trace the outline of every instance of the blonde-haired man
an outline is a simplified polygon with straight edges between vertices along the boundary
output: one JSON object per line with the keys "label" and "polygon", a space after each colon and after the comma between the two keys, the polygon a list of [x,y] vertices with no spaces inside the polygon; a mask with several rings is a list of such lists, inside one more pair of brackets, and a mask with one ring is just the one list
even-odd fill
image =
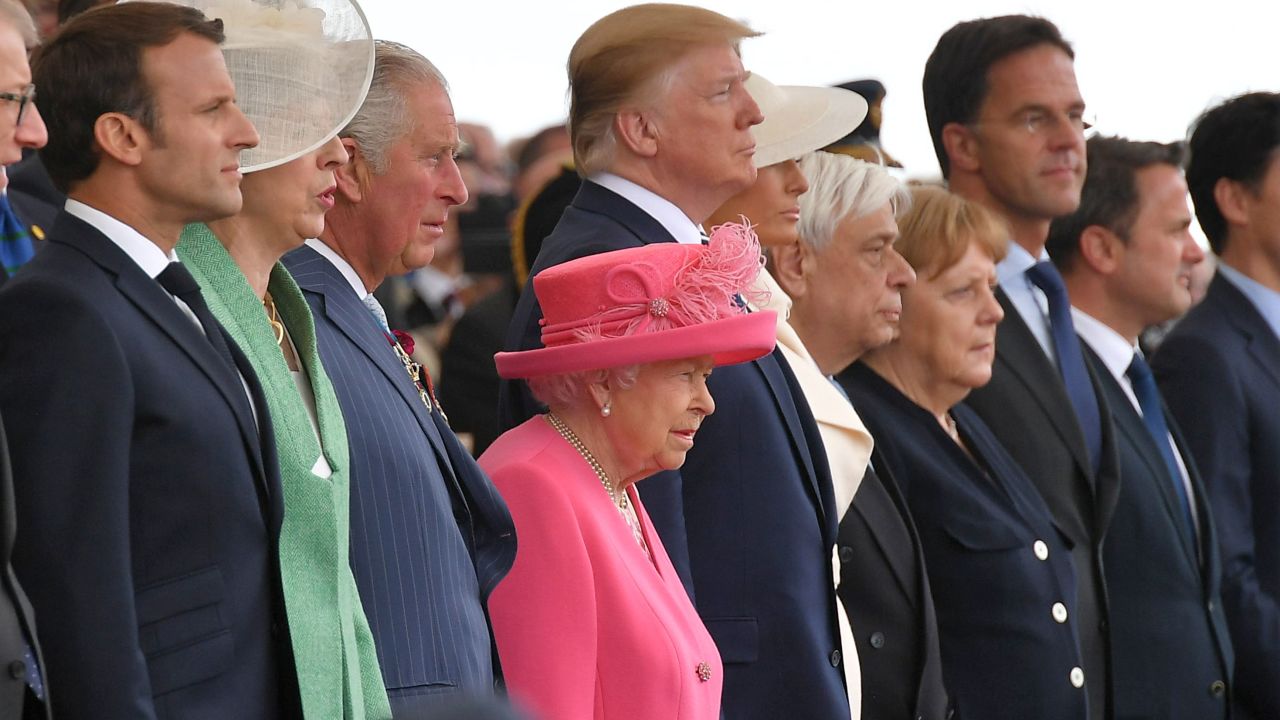
{"label": "blonde-haired man", "polygon": [[[708,384],[722,410],[703,424],[682,471],[663,473],[643,481],[639,488],[655,527],[691,594],[724,662],[723,710],[725,718],[850,718],[836,619],[829,555],[838,522],[828,467],[814,420],[786,360],[777,352],[750,363],[717,369]],[[568,63],[571,92],[570,130],[576,160],[586,182],[538,253],[532,274],[576,257],[656,242],[701,243],[703,222],[728,199],[752,185],[756,178],[753,127],[764,119],[747,89],[737,45],[757,33],[739,22],[699,8],[650,3],[623,9],[596,22],[575,44]],[[532,291],[523,293],[507,337],[508,350],[539,347],[539,309]],[[510,428],[540,410],[522,385],[504,386],[503,422]]]}

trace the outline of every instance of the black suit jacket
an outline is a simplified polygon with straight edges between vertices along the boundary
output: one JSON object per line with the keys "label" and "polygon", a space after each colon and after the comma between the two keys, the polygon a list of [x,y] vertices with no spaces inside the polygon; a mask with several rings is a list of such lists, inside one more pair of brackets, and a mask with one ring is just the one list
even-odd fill
{"label": "black suit jacket", "polygon": [[[869,468],[840,524],[837,543],[841,562],[841,577],[837,591],[849,617],[858,653],[862,685],[862,716],[868,720],[902,718],[941,720],[948,717],[948,699],[942,676],[936,616],[918,533],[888,467]],[[848,382],[844,374],[837,378],[849,393]]]}
{"label": "black suit jacket", "polygon": [[508,279],[498,290],[469,307],[451,330],[448,345],[441,351],[441,376],[438,383],[439,397],[449,416],[451,426],[459,433],[470,433],[473,438],[472,454],[478,458],[501,432],[496,410],[499,404],[499,380],[493,355],[501,350],[505,334],[509,326],[520,291],[513,278]]}
{"label": "black suit jacket", "polygon": [[865,420],[876,441],[875,466],[891,469],[917,524],[935,598],[944,678],[959,717],[986,720],[1081,720],[1087,717],[1086,694],[1070,682],[1072,670],[1080,665],[1074,567],[1064,539],[1059,536],[1046,505],[1024,473],[969,408],[958,406],[951,411],[968,452],[949,439],[933,416],[860,362],[848,371]]}
{"label": "black suit jacket", "polygon": [[[841,662],[830,559],[837,527],[830,476],[817,426],[785,361],[777,351],[754,362],[716,369],[708,384],[718,408],[704,423],[682,471],[665,473],[642,481],[638,488],[674,565],[686,580],[691,576],[696,604],[726,664],[723,709],[727,718],[776,718],[786,713],[805,718],[847,717],[849,712]],[[532,274],[577,257],[674,239],[656,220],[624,198],[592,182],[586,182],[540,250]],[[532,287],[526,286],[507,336],[508,349],[540,347],[539,310]],[[538,411],[522,383],[504,385],[504,422],[514,423]]]}
{"label": "black suit jacket", "polygon": [[220,359],[201,331],[154,280],[97,230],[65,212],[58,218],[45,249],[0,291],[0,408],[9,419],[16,505],[22,527],[13,562],[42,621],[41,636],[56,718],[277,718],[298,707],[296,693],[280,687],[294,676],[280,594],[276,551],[282,508],[267,405],[242,354],[242,374],[257,398],[259,434],[241,380]]}
{"label": "black suit jacket", "polygon": [[[43,662],[37,640],[34,614],[10,564],[17,529],[8,450],[3,424],[0,422],[0,666],[8,671],[0,680],[0,716],[6,718],[49,717],[47,702],[39,703],[40,707],[24,707],[28,702],[37,703],[33,695],[29,695],[23,674],[14,672],[12,668],[25,669],[24,653],[30,646],[41,669]],[[48,701],[48,689],[46,685],[45,692]]]}
{"label": "black suit jacket", "polygon": [[1172,418],[1165,415],[1191,479],[1200,529],[1198,540],[1185,530],[1188,521],[1161,454],[1124,390],[1090,347],[1084,349],[1103,390],[1114,422],[1122,483],[1117,508],[1103,547],[1112,621],[1112,645],[1115,709],[1117,717],[1177,720],[1220,720],[1229,716],[1228,686],[1233,656],[1219,594],[1220,571],[1215,530],[1198,473]]}
{"label": "black suit jacket", "polygon": [[1186,444],[1197,463],[1215,519],[1223,566],[1222,597],[1236,655],[1235,694],[1238,718],[1280,718],[1280,510],[1280,367],[1280,341],[1252,303],[1230,282],[1219,274],[1212,282],[1204,300],[1173,328],[1151,363],[1168,405],[1186,434]]}
{"label": "black suit jacket", "polygon": [[1101,417],[1103,438],[1099,472],[1094,473],[1082,433],[1058,371],[1001,288],[996,293],[1006,315],[998,329],[992,379],[987,385],[972,392],[967,401],[1034,483],[1049,508],[1059,532],[1068,540],[1075,564],[1080,639],[1091,712],[1094,717],[1109,717],[1109,635],[1106,586],[1103,570],[1102,545],[1120,492],[1114,434],[1105,398],[1093,377]]}

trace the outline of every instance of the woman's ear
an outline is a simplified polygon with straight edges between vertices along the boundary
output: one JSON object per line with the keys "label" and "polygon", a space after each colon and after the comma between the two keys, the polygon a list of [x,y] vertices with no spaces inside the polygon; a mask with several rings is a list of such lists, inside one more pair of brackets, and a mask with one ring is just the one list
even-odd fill
{"label": "woman's ear", "polygon": [[608,378],[595,382],[588,383],[588,392],[594,409],[600,413],[603,417],[607,417],[611,411],[611,391],[608,384]]}

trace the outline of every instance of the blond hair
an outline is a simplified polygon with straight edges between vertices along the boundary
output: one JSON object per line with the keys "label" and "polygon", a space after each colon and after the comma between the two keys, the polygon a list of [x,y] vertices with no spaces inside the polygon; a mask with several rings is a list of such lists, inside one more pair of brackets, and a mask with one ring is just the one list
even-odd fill
{"label": "blond hair", "polygon": [[1003,217],[977,203],[955,194],[940,186],[920,184],[911,186],[912,207],[898,222],[900,236],[895,247],[918,274],[930,269],[929,279],[935,278],[960,260],[965,254],[971,244],[975,244],[995,262],[1002,260],[1007,253],[1010,229]]}
{"label": "blond hair", "polygon": [[668,85],[670,80],[669,74],[692,47],[722,43],[731,44],[736,51],[741,40],[761,34],[744,24],[709,10],[685,5],[650,3],[623,8],[600,19],[586,30],[573,46],[567,64],[570,89],[569,123],[575,163],[584,176],[605,170],[612,162],[616,145],[612,122],[616,114]]}

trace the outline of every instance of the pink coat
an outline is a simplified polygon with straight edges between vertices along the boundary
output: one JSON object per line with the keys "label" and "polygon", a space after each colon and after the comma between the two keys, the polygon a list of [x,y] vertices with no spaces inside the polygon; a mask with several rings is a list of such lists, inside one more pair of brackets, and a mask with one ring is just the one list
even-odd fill
{"label": "pink coat", "polygon": [[[649,562],[588,463],[539,415],[499,437],[479,460],[505,499],[515,521],[518,549],[513,568],[492,594],[489,606],[501,663],[511,695],[541,719],[550,720],[676,720],[717,720],[719,712],[723,673],[718,652],[689,599],[633,487],[627,490],[636,508],[653,561]],[[701,680],[698,670],[702,663],[711,670],[709,680]]]}

